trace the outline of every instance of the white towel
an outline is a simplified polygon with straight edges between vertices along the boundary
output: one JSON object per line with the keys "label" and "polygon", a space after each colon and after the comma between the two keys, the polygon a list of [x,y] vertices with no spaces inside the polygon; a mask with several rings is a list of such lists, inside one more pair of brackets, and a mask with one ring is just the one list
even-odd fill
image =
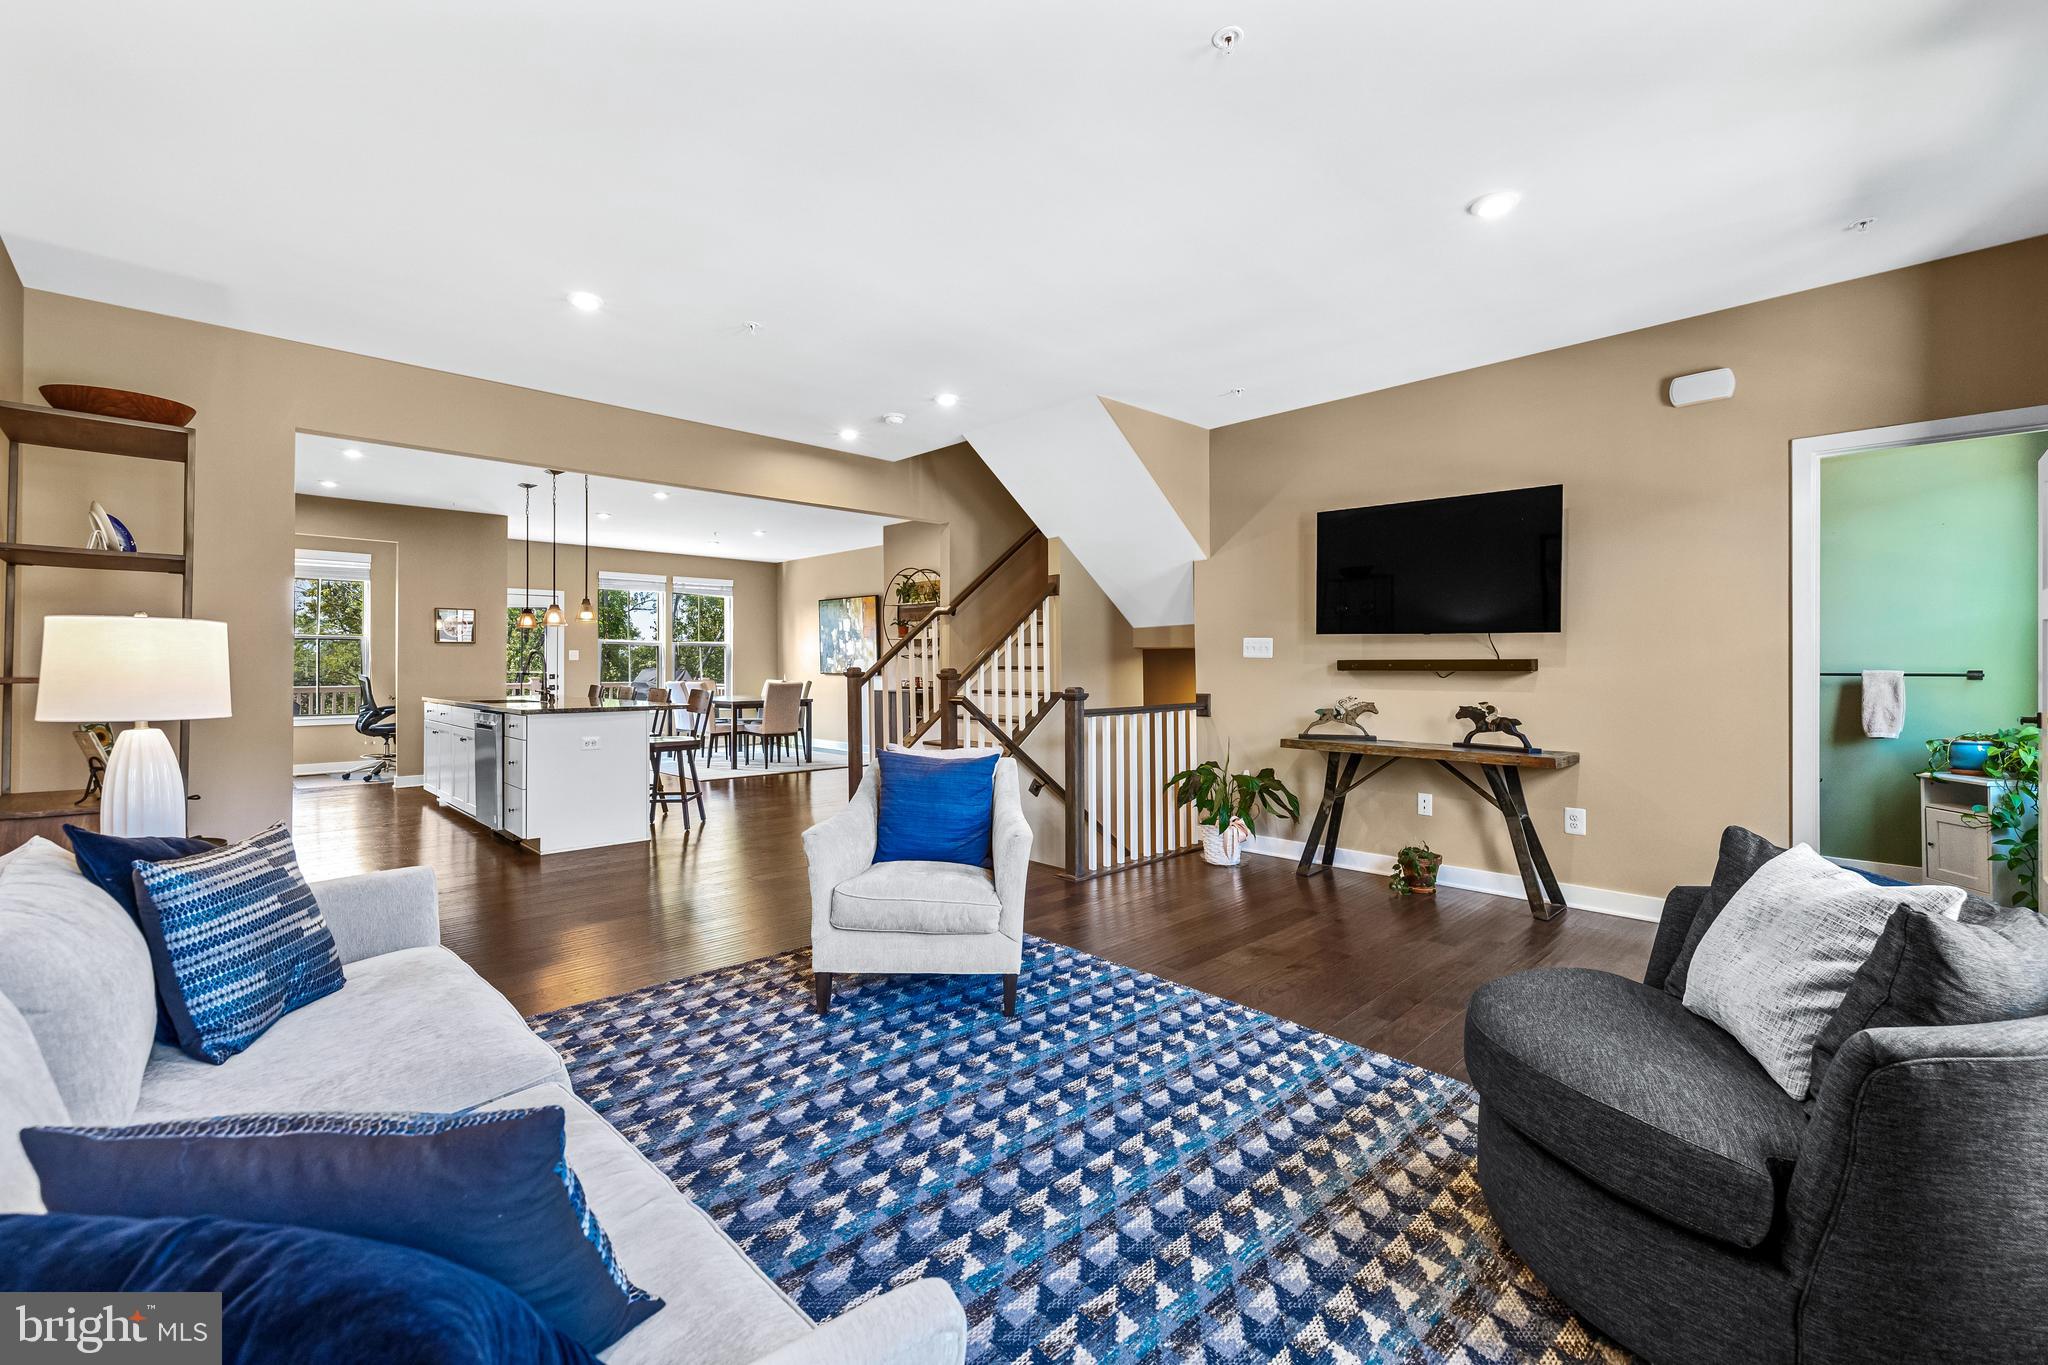
{"label": "white towel", "polygon": [[1865,735],[1875,738],[1898,738],[1902,733],[1906,711],[1905,674],[1901,671],[1867,670],[1862,673],[1862,721]]}

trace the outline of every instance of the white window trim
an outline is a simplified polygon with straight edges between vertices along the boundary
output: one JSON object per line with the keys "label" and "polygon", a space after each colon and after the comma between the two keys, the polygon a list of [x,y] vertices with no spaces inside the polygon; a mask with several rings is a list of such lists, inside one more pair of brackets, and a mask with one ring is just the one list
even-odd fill
{"label": "white window trim", "polygon": [[598,673],[602,677],[604,652],[606,645],[628,645],[636,647],[653,647],[656,651],[656,682],[662,681],[670,670],[669,631],[669,613],[671,609],[666,577],[658,574],[612,571],[599,571],[597,578],[598,591],[652,592],[657,596],[656,614],[657,634],[654,640],[599,638],[597,649]]}
{"label": "white window trim", "polygon": [[671,636],[674,617],[674,597],[681,595],[723,597],[727,602],[727,608],[723,615],[724,637],[719,640],[681,641],[664,638],[663,656],[666,671],[673,672],[676,648],[693,645],[717,645],[724,649],[725,676],[719,680],[721,691],[730,694],[733,690],[733,680],[736,675],[733,642],[733,616],[734,584],[732,580],[695,578],[679,575],[670,580],[663,618],[662,632],[665,637]]}
{"label": "white window trim", "polygon": [[[358,638],[365,671],[371,668],[371,607],[369,585],[371,581],[371,557],[368,553],[297,549],[294,553],[293,579],[310,578],[331,581],[357,581],[365,584],[364,631],[360,637],[319,637],[324,638]],[[296,716],[291,717],[294,727],[355,726],[356,715]],[[294,633],[293,640],[312,637],[300,637]]]}

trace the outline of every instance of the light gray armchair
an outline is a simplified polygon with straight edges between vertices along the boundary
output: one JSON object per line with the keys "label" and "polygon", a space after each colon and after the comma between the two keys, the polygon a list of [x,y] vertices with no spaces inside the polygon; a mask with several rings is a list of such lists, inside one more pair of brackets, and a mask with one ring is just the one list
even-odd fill
{"label": "light gray armchair", "polygon": [[847,808],[804,833],[813,905],[813,961],[817,1009],[822,1014],[830,1008],[834,975],[853,973],[1001,974],[1004,979],[1004,1013],[1014,1015],[1017,977],[1021,967],[1024,902],[1032,833],[1023,813],[1016,760],[1006,756],[995,766],[992,787],[991,868],[923,861],[876,863],[879,770],[871,768]]}

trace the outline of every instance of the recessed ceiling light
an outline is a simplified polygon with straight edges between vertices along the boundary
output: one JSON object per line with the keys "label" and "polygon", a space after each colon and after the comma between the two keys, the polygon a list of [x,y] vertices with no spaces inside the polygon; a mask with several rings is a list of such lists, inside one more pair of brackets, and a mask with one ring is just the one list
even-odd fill
{"label": "recessed ceiling light", "polygon": [[856,428],[847,427],[839,429],[838,438],[844,442],[851,442],[859,439],[860,433]]}
{"label": "recessed ceiling light", "polygon": [[1467,212],[1477,218],[1490,221],[1502,218],[1513,212],[1521,200],[1521,193],[1510,190],[1499,190],[1481,195],[1467,204]]}
{"label": "recessed ceiling light", "polygon": [[587,290],[576,290],[569,293],[567,297],[570,304],[579,311],[593,313],[602,309],[604,301],[601,296]]}
{"label": "recessed ceiling light", "polygon": [[655,490],[652,495],[655,500],[667,500],[670,495],[666,490]]}
{"label": "recessed ceiling light", "polygon": [[364,452],[358,448],[350,447],[342,450],[343,457],[350,460],[359,460],[364,458]]}
{"label": "recessed ceiling light", "polygon": [[611,519],[613,515],[608,512],[599,512],[595,514],[597,520],[602,521],[607,521]]}
{"label": "recessed ceiling light", "polygon": [[960,400],[958,395],[953,393],[940,393],[934,398],[935,403],[942,408],[951,408],[957,405]]}
{"label": "recessed ceiling light", "polygon": [[324,489],[335,489],[339,486],[336,481],[329,479],[318,480],[318,486]]}
{"label": "recessed ceiling light", "polygon": [[752,531],[752,535],[756,537],[765,537],[766,533],[764,529],[756,529]]}

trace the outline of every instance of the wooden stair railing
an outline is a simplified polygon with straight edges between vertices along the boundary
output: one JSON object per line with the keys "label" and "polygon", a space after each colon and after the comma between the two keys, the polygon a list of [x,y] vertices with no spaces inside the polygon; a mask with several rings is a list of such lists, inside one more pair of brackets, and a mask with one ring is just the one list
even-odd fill
{"label": "wooden stair railing", "polygon": [[1079,881],[1176,857],[1199,848],[1201,831],[1192,808],[1175,806],[1166,785],[1172,774],[1199,765],[1199,720],[1210,715],[1208,694],[1198,694],[1193,703],[1090,709],[1083,688],[1064,690],[1067,791],[1066,810],[1067,876]]}
{"label": "wooden stair railing", "polygon": [[849,795],[859,788],[868,751],[892,743],[907,744],[923,733],[939,715],[939,683],[947,623],[957,617],[961,608],[1008,563],[1043,536],[1034,528],[1021,535],[966,585],[948,604],[934,609],[902,637],[892,643],[869,669],[847,669]]}

